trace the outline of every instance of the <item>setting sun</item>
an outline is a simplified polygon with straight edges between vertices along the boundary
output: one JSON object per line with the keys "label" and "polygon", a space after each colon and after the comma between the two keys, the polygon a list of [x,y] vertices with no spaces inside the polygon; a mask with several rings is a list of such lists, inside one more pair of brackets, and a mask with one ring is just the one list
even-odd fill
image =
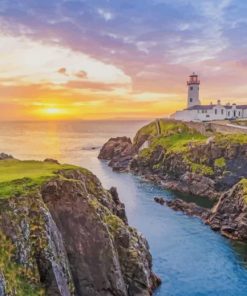
{"label": "setting sun", "polygon": [[37,115],[42,118],[49,119],[62,119],[70,115],[70,113],[67,109],[63,108],[55,107],[45,107],[47,108],[42,108],[35,111],[36,115]]}
{"label": "setting sun", "polygon": [[48,115],[57,115],[63,113],[61,109],[55,108],[49,108],[45,109],[42,111]]}

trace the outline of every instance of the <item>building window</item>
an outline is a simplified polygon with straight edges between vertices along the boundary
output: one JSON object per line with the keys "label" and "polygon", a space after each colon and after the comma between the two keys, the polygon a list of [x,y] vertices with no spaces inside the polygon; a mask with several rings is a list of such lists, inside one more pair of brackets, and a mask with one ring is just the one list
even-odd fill
{"label": "building window", "polygon": [[217,115],[217,109],[215,109],[215,115]]}
{"label": "building window", "polygon": [[193,102],[193,100],[194,99],[190,98],[190,102]]}
{"label": "building window", "polygon": [[223,116],[224,112],[224,109],[221,109],[221,113]]}
{"label": "building window", "polygon": [[192,87],[191,85],[190,90],[193,90],[193,86]]}
{"label": "building window", "polygon": [[241,112],[239,110],[239,118],[241,116]]}
{"label": "building window", "polygon": [[230,117],[230,111],[228,111],[228,117]]}

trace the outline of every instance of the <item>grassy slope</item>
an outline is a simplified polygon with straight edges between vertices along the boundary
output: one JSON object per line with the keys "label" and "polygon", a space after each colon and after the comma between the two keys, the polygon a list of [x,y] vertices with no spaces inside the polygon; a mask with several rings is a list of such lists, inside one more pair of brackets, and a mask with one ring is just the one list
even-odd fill
{"label": "grassy slope", "polygon": [[[206,143],[207,137],[201,134],[195,130],[191,129],[184,123],[170,120],[159,120],[161,129],[161,133],[159,136],[157,133],[156,122],[152,122],[139,130],[134,140],[134,143],[139,142],[138,141],[142,136],[147,135],[149,136],[149,148],[141,149],[139,156],[147,160],[151,157],[153,151],[159,146],[163,147],[167,154],[172,153],[180,153],[184,154],[184,158],[186,162],[191,168],[192,171],[206,175],[213,175],[215,168],[220,168],[224,169],[226,165],[226,160],[223,158],[216,159],[215,162],[214,167],[210,167],[204,164],[203,162],[197,163],[192,162],[188,157],[186,152],[189,151],[191,146],[198,145]],[[229,146],[236,144],[241,144],[239,145],[247,144],[247,135],[243,134],[230,134],[226,135],[220,134],[216,134],[214,140],[219,147],[226,148]]]}
{"label": "grassy slope", "polygon": [[61,165],[54,163],[35,161],[4,160],[0,161],[0,199],[5,198],[9,196],[17,196],[25,193],[34,190],[44,182],[53,177],[56,176],[56,172],[60,170],[71,169],[76,168],[75,166],[67,165]]}
{"label": "grassy slope", "polygon": [[[135,143],[141,136],[146,135],[151,135],[150,142],[150,146],[149,150],[153,150],[156,146],[162,146],[168,152],[183,152],[188,148],[188,144],[202,142],[206,140],[206,137],[194,130],[190,129],[184,124],[180,122],[176,122],[167,120],[159,120],[161,129],[161,135],[157,135],[156,125],[155,121],[151,123],[139,130],[134,140]],[[141,153],[145,154],[145,150]]]}

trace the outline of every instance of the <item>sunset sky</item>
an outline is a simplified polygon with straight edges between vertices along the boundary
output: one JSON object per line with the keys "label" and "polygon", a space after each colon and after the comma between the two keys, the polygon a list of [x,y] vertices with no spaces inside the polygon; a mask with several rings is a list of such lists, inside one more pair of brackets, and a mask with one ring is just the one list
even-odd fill
{"label": "sunset sky", "polygon": [[201,99],[205,103],[219,99],[225,102],[247,103],[247,0],[209,0],[203,1],[177,0],[20,0],[0,0],[0,120],[84,119],[147,118],[167,116],[174,111],[185,107],[187,92],[185,81],[192,71],[199,73],[201,81]]}

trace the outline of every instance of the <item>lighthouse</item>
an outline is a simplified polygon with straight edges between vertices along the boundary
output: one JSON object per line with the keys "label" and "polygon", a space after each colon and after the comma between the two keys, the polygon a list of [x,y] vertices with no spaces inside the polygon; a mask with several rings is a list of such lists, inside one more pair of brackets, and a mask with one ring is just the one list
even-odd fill
{"label": "lighthouse", "polygon": [[197,105],[201,105],[201,103],[199,97],[199,91],[200,81],[197,74],[193,73],[193,74],[189,76],[189,80],[187,81],[188,91],[188,97],[187,108],[189,108]]}

